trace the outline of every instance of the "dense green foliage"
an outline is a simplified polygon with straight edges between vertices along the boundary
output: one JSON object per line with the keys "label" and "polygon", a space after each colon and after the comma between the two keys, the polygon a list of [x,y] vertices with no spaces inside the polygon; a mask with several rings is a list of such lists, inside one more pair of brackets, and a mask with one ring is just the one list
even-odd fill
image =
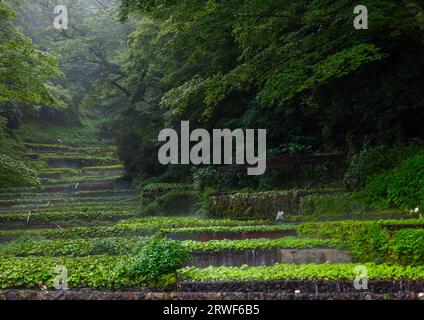
{"label": "dense green foliage", "polygon": [[46,52],[38,50],[26,36],[14,25],[13,21],[16,17],[15,11],[2,1],[0,4],[0,105],[3,116],[3,107],[7,106],[13,109],[13,103],[34,104],[53,104],[54,100],[49,89],[51,89],[51,85],[48,84],[48,80],[59,75],[58,66],[56,57]]}
{"label": "dense green foliage", "polygon": [[346,241],[352,253],[353,257],[362,262],[367,261],[374,261],[378,263],[383,263],[386,259],[385,254],[387,250],[387,244],[389,236],[388,231],[383,228],[377,223],[367,223],[357,229],[353,233],[350,238]]}
{"label": "dense green foliage", "polygon": [[36,172],[24,161],[21,144],[11,131],[19,125],[23,112],[44,105],[56,106],[59,102],[54,95],[54,86],[49,81],[60,75],[58,67],[57,57],[44,51],[39,50],[14,22],[17,17],[16,13],[7,1],[0,1],[0,188],[8,188],[12,186],[39,186],[40,182],[37,178]]}
{"label": "dense green foliage", "polygon": [[[388,145],[423,136],[419,120],[422,115],[422,91],[419,84],[423,80],[422,37],[420,18],[420,4],[413,0],[414,6],[395,1],[363,1],[369,12],[369,29],[358,31],[353,28],[353,4],[346,1],[283,1],[279,0],[261,1],[169,1],[121,0],[121,16],[139,20],[136,31],[131,34],[130,41],[128,68],[133,104],[122,113],[119,123],[125,124],[125,129],[117,133],[121,156],[133,177],[145,177],[165,173],[153,157],[158,147],[154,141],[164,124],[177,127],[180,120],[190,120],[193,127],[216,128],[268,128],[268,153],[271,154],[358,150],[368,141],[371,145]],[[180,179],[190,174],[186,167],[170,167],[163,179]],[[148,124],[140,128],[140,120]]]}
{"label": "dense green foliage", "polygon": [[405,229],[399,231],[395,233],[393,237],[388,244],[391,256],[394,261],[405,265],[409,264],[424,265],[424,229]]}
{"label": "dense green foliage", "polygon": [[162,216],[175,214],[176,215],[186,215],[194,213],[194,205],[198,199],[198,194],[193,191],[170,191],[163,195],[156,198],[144,206],[139,215],[145,216],[164,215]]}
{"label": "dense green foliage", "polygon": [[41,184],[36,171],[23,162],[19,160],[15,159],[4,154],[0,154],[0,188],[7,188],[21,186],[39,187]]}
{"label": "dense green foliage", "polygon": [[316,216],[325,217],[336,214],[346,214],[352,213],[356,211],[360,211],[366,209],[361,204],[355,197],[348,193],[341,193],[335,194],[312,195],[303,197],[300,201],[300,208],[302,213],[307,215],[310,214],[315,214]]}
{"label": "dense green foliage", "polygon": [[319,222],[312,222],[300,224],[295,227],[299,235],[306,236],[329,237],[334,238],[338,238],[343,240],[347,240],[357,229],[365,225],[370,224],[377,224],[381,226],[389,229],[394,226],[413,226],[424,227],[424,219],[412,219],[398,220],[395,219],[391,220],[363,221],[341,221]]}
{"label": "dense green foliage", "polygon": [[60,162],[64,162],[73,163],[82,167],[87,167],[95,165],[111,165],[116,163],[116,159],[112,157],[105,156],[101,157],[100,156],[80,155],[68,155],[64,154],[60,155],[56,154],[41,154],[38,158],[49,163]]}
{"label": "dense green foliage", "polygon": [[286,237],[287,238],[273,239],[260,239],[238,240],[214,240],[206,242],[187,241],[183,244],[192,250],[201,251],[243,250],[264,249],[282,248],[295,249],[318,248],[343,248],[343,244],[341,241],[330,239],[317,239]]}
{"label": "dense green foliage", "polygon": [[44,285],[49,288],[53,288],[53,282],[57,275],[54,271],[54,268],[59,265],[63,265],[67,267],[68,271],[67,285],[71,288],[79,288],[117,289],[132,286],[132,287],[141,285],[141,281],[134,280],[130,281],[125,276],[118,276],[117,263],[128,263],[131,257],[122,257],[118,258],[112,257],[63,258],[37,257],[29,257],[27,258],[2,258],[0,261],[0,288],[29,288],[33,289],[40,288]]}
{"label": "dense green foliage", "polygon": [[[420,244],[424,223],[423,219],[404,220],[358,221],[309,223],[297,226],[298,234],[302,236],[311,236],[338,239],[342,241],[351,252],[354,259],[361,262],[370,261],[374,261],[378,263],[386,262],[404,264],[422,264],[422,245]],[[422,229],[407,229],[391,232],[391,226],[418,226]]]}
{"label": "dense green foliage", "polygon": [[126,221],[110,226],[82,227],[66,228],[62,230],[56,229],[17,230],[0,231],[0,238],[4,238],[8,239],[23,236],[51,239],[69,239],[88,238],[111,237],[129,237],[149,235],[159,231],[164,228],[174,227],[205,226],[209,226],[213,225],[218,226],[258,225],[266,223],[260,220],[255,220],[239,221],[226,219],[218,220],[205,219],[190,217],[151,217],[149,218],[143,218],[131,221]]}
{"label": "dense green foliage", "polygon": [[145,192],[160,193],[164,192],[177,191],[184,191],[192,189],[192,186],[189,184],[169,183],[151,183],[143,187],[142,191]]}
{"label": "dense green foliage", "polygon": [[139,278],[140,277],[150,284],[159,284],[163,276],[176,275],[177,270],[182,267],[189,258],[190,254],[189,250],[178,241],[171,240],[159,237],[152,237],[140,245],[140,249],[134,259],[133,263],[128,268],[129,275],[135,278]]}
{"label": "dense green foliage", "polygon": [[58,229],[46,229],[24,230],[20,230],[0,231],[0,238],[12,239],[24,236],[49,239],[72,239],[87,238],[110,237],[126,237],[147,235],[152,233],[152,229],[145,225],[122,225],[118,224],[113,226],[76,227],[66,228],[62,230]]}
{"label": "dense green foliage", "polygon": [[[68,269],[68,287],[73,288],[118,289],[141,286],[144,282],[142,278],[132,278],[122,272],[122,265],[132,263],[133,257],[97,257],[75,258],[48,258],[44,257],[12,258],[4,258],[0,260],[0,288],[39,288],[44,285],[53,289],[53,280],[58,276],[54,272],[54,267],[58,265],[65,265]],[[270,267],[243,267],[239,268],[229,267],[213,267],[204,269],[192,268],[180,269],[178,273],[185,279],[196,280],[281,280],[286,278],[301,280],[346,280],[351,281],[354,277],[353,271],[356,264],[324,264],[292,265],[278,264]],[[405,267],[394,265],[390,266],[385,264],[379,265],[366,263],[370,280],[424,280],[424,273],[423,266],[411,267]]]}
{"label": "dense green foliage", "polygon": [[[117,0],[62,0],[69,10],[69,29],[56,30],[52,21],[56,0],[15,1],[0,0],[0,257],[0,288],[52,288],[56,265],[67,266],[69,288],[116,289],[174,285],[181,281],[322,280],[353,281],[355,265],[365,263],[370,280],[424,280],[424,222],[421,211],[424,207],[423,94],[424,72],[424,3],[420,0],[362,0],[369,13],[369,29],[357,30],[351,25],[356,16],[353,1],[341,0]],[[267,129],[267,170],[264,176],[249,177],[241,167],[221,168],[210,165],[161,165],[158,160],[158,133],[165,128],[179,129],[181,120],[190,120],[190,128]],[[191,253],[218,251],[224,256],[238,250],[238,255],[278,249],[300,249],[331,248],[348,251],[356,264],[278,264],[264,267],[182,268],[192,263]],[[170,240],[208,237],[239,238],[262,236],[282,236],[272,239],[193,241]],[[272,222],[283,209],[285,222],[323,220],[327,222],[281,225]],[[388,217],[420,219],[400,220],[374,220]],[[244,220],[201,219],[207,216],[218,218],[240,218]],[[327,221],[346,218],[364,221]]]}
{"label": "dense green foliage", "polygon": [[127,254],[136,247],[141,238],[107,238],[85,239],[74,239],[38,240],[33,240],[27,237],[23,237],[1,247],[0,252],[2,255],[9,256],[16,256],[20,257],[29,256],[49,256],[53,257],[60,256],[69,256],[80,257],[94,255],[123,255]]}
{"label": "dense green foliage", "polygon": [[13,213],[2,215],[0,215],[0,223],[23,223],[27,221],[29,216],[32,222],[41,223],[39,222],[63,221],[74,220],[80,219],[85,221],[96,220],[121,220],[126,218],[130,218],[135,216],[135,210],[115,209],[106,209],[101,211],[79,211],[73,210],[70,212],[63,211],[43,212],[33,212],[29,215],[28,213]]}
{"label": "dense green foliage", "polygon": [[418,212],[404,209],[400,209],[396,206],[389,206],[383,199],[371,200],[370,195],[363,191],[360,192],[310,195],[301,198],[299,207],[302,214],[297,216],[289,217],[290,220],[299,221],[341,220],[342,219],[354,219],[363,220],[374,219],[415,218],[419,216]]}
{"label": "dense green foliage", "polygon": [[376,147],[366,147],[358,153],[353,155],[349,160],[349,164],[344,179],[344,183],[347,188],[352,189],[358,189],[364,187],[372,176],[393,168],[400,164],[404,160],[418,151],[419,149],[415,147],[407,147],[397,146],[390,148],[381,145]]}
{"label": "dense green foliage", "polygon": [[289,226],[267,225],[254,225],[248,226],[250,225],[242,226],[244,225],[234,226],[220,226],[214,225],[216,226],[192,227],[184,227],[165,229],[160,230],[165,233],[185,233],[208,232],[214,232],[233,233],[256,232],[267,232],[289,230],[293,230],[296,228],[293,226]]}
{"label": "dense green foliage", "polygon": [[[94,255],[125,255],[131,252],[138,253],[146,244],[143,238],[133,237],[82,239],[71,239],[37,240],[24,237],[13,241],[0,247],[0,254],[7,256],[15,256],[19,257],[30,256],[74,256],[76,257]],[[287,237],[278,239],[259,239],[237,240],[215,240],[204,242],[193,241],[189,240],[181,242],[181,245],[192,251],[212,251],[235,250],[269,249],[278,248],[300,249],[313,248],[344,248],[342,241],[331,239],[324,239],[302,238]]]}
{"label": "dense green foliage", "polygon": [[363,192],[368,199],[373,202],[382,203],[388,207],[392,206],[409,209],[413,209],[417,207],[424,208],[424,153],[420,152],[404,161],[398,166],[391,170],[372,177],[364,189]]}

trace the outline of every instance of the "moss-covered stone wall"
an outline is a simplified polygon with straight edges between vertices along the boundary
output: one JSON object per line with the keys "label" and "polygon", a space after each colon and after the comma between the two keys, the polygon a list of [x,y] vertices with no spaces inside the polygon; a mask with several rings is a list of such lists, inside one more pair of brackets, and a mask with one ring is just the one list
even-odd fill
{"label": "moss-covered stone wall", "polygon": [[293,190],[289,191],[275,191],[256,193],[243,193],[221,196],[212,196],[209,200],[209,214],[211,217],[222,218],[244,218],[249,219],[253,218],[270,219],[275,219],[279,211],[284,211],[286,217],[293,216],[301,214],[300,206],[300,202],[303,197],[317,193],[322,194],[328,193],[328,191],[304,191]]}

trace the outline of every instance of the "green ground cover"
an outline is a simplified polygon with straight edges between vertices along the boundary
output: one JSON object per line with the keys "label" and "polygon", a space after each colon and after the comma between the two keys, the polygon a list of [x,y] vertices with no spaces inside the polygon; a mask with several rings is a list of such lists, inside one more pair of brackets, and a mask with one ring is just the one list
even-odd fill
{"label": "green ground cover", "polygon": [[[424,264],[424,219],[411,219],[409,220],[397,220],[365,221],[346,221],[331,223],[310,223],[297,226],[297,231],[300,236],[304,236],[337,239],[343,241],[352,254],[353,258],[358,261],[364,261],[387,262],[403,264],[417,265]],[[401,226],[401,230],[396,230]]]}
{"label": "green ground cover", "polygon": [[[136,252],[138,248],[142,247],[144,237],[124,238],[118,238],[113,238],[81,239],[65,240],[61,239],[51,240],[32,240],[28,238],[24,238],[16,240],[8,244],[0,246],[0,255],[21,257],[28,256],[72,256],[79,257],[93,255],[124,255],[132,252]],[[271,249],[276,248],[298,249],[317,248],[332,248],[343,249],[343,242],[337,240],[321,239],[315,239],[287,237],[279,239],[260,239],[238,240],[214,240],[206,242],[190,241],[181,241],[182,245],[192,251],[213,251],[236,250]]]}
{"label": "green ground cover", "polygon": [[62,230],[56,229],[15,230],[0,231],[0,238],[15,238],[23,236],[51,239],[71,239],[86,238],[109,237],[129,237],[149,235],[158,232],[163,228],[176,227],[200,226],[217,225],[226,226],[249,225],[260,225],[266,222],[261,220],[241,221],[224,219],[218,220],[205,219],[193,217],[152,217],[148,218],[140,218],[121,222],[111,226],[85,227],[66,228]]}
{"label": "green ground cover", "polygon": [[26,223],[29,218],[32,223],[39,223],[47,221],[57,221],[82,220],[120,220],[132,217],[136,214],[134,210],[126,210],[118,209],[116,210],[108,210],[91,212],[89,211],[72,211],[71,214],[64,212],[37,212],[13,214],[0,215],[0,224],[13,223]]}
{"label": "green ground cover", "polygon": [[233,233],[256,232],[267,232],[287,230],[295,230],[295,226],[285,225],[261,225],[251,226],[247,225],[243,226],[218,226],[214,226],[194,227],[170,228],[166,229],[162,229],[162,233],[191,233],[212,232]]}
{"label": "green ground cover", "polygon": [[[217,280],[224,281],[257,281],[280,280],[288,279],[295,280],[345,280],[352,281],[355,277],[353,270],[357,264],[306,264],[302,265],[282,264],[277,264],[273,266],[253,267],[218,267],[200,268],[190,267],[180,270],[180,275],[185,279],[197,281]],[[364,263],[368,270],[369,280],[424,280],[424,266],[418,266],[414,267],[371,263]]]}
{"label": "green ground cover", "polygon": [[[141,286],[145,283],[143,277],[130,277],[125,271],[124,265],[130,265],[135,260],[130,256],[111,257],[107,256],[97,256],[93,257],[76,258],[62,257],[58,258],[46,257],[28,257],[24,258],[8,257],[0,259],[0,288],[39,288],[45,285],[48,289],[53,287],[53,282],[57,275],[54,271],[54,267],[62,265],[68,269],[68,287],[75,288],[118,289]],[[182,279],[198,281],[218,280],[223,281],[254,281],[291,279],[296,280],[353,280],[355,276],[354,272],[355,264],[313,264],[303,265],[277,264],[270,267],[212,267],[201,269],[192,267],[181,269],[177,272]],[[424,280],[424,266],[408,267],[394,265],[366,263],[370,280]]]}

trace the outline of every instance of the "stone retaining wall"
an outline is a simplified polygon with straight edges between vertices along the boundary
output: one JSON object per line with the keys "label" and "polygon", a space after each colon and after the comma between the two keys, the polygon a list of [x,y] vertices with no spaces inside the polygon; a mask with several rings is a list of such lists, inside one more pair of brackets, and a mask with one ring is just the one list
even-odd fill
{"label": "stone retaining wall", "polygon": [[250,219],[254,218],[263,219],[275,219],[279,211],[284,211],[286,216],[293,215],[297,215],[301,213],[300,206],[300,201],[303,197],[315,194],[329,194],[329,192],[305,191],[270,191],[272,192],[250,193],[244,193],[210,197],[209,202],[209,213],[211,217],[218,218],[241,218]]}
{"label": "stone retaining wall", "polygon": [[277,263],[294,264],[319,263],[350,263],[352,260],[349,252],[340,250],[325,248],[299,249],[288,249],[277,248],[273,249],[239,250],[207,251],[198,251],[193,253],[193,257],[187,265],[199,267],[203,268],[211,266],[240,266],[244,265],[255,266],[271,266]]}
{"label": "stone retaining wall", "polygon": [[115,292],[86,289],[63,291],[50,291],[15,289],[11,289],[0,291],[0,300],[336,300],[385,300],[389,299],[396,300],[424,300],[424,281],[370,281],[368,290],[354,290],[352,281],[282,281],[262,281],[206,282],[180,282],[174,291],[144,290],[131,289],[131,290]]}

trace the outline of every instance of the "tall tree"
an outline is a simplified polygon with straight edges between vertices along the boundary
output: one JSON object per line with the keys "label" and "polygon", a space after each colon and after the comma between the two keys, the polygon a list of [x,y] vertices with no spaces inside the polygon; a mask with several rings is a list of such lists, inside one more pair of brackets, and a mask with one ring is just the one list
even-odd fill
{"label": "tall tree", "polygon": [[53,99],[49,93],[49,89],[48,80],[59,75],[57,59],[54,55],[37,49],[27,37],[17,28],[13,22],[16,17],[15,11],[3,1],[0,1],[0,103],[17,102],[28,104],[52,103]]}
{"label": "tall tree", "polygon": [[[138,16],[140,21],[137,31],[132,34],[130,79],[132,79],[134,105],[130,122],[139,122],[148,114],[160,113],[156,122],[159,126],[176,124],[182,119],[210,128],[218,126],[239,127],[264,127],[268,129],[269,145],[273,152],[346,150],[351,147],[360,148],[364,141],[388,144],[414,137],[424,137],[416,116],[423,113],[423,93],[419,86],[423,79],[422,6],[419,1],[365,0],[360,3],[369,9],[369,30],[356,30],[353,25],[355,4],[351,1],[261,0],[232,0],[228,1],[204,0],[121,0],[121,19]],[[152,148],[152,142],[133,142],[140,150]],[[151,100],[153,87],[161,90]],[[145,82],[153,80],[154,86]]]}

